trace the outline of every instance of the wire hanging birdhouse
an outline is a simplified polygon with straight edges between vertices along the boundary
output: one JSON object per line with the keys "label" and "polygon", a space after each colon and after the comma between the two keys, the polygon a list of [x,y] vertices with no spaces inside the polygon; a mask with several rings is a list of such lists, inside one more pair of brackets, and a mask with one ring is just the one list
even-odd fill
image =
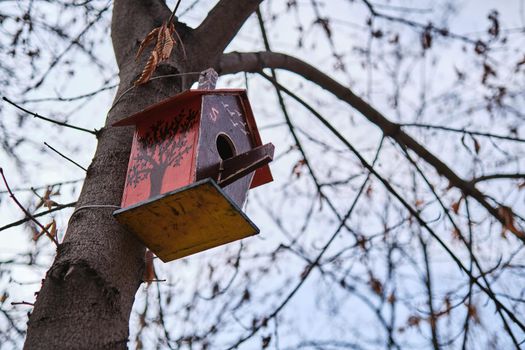
{"label": "wire hanging birdhouse", "polygon": [[270,143],[263,146],[245,90],[239,89],[213,89],[216,72],[206,72],[213,77],[200,81],[198,90],[189,90],[165,100],[118,122],[114,126],[136,125],[121,206],[114,214],[115,218],[132,232],[164,262],[169,261],[259,233],[258,229],[241,210],[249,189],[273,181],[268,164],[273,158],[274,146]]}

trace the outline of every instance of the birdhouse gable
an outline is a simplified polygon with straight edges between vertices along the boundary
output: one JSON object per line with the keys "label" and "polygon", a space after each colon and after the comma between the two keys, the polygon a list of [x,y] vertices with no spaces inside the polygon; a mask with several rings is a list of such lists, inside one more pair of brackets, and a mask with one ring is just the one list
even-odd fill
{"label": "birdhouse gable", "polygon": [[123,207],[157,196],[161,194],[192,183],[195,178],[195,152],[199,126],[200,106],[198,99],[194,99],[189,104],[173,106],[169,109],[162,109],[160,113],[146,118],[136,119],[136,128],[132,146],[126,179],[125,189],[122,201]]}

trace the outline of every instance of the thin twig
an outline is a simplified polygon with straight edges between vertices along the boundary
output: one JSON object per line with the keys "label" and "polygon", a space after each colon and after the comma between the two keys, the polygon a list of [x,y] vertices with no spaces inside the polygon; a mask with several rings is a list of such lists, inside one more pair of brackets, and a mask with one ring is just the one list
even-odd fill
{"label": "thin twig", "polygon": [[15,323],[11,316],[7,311],[2,308],[0,308],[0,310],[11,326],[11,328],[15,330],[20,336],[25,336],[25,332],[20,329]]}
{"label": "thin twig", "polygon": [[6,97],[1,98],[8,103],[28,114],[32,115],[33,117],[47,121],[61,126],[67,127],[81,131],[82,131],[95,135],[98,133],[94,130],[91,130],[76,126],[68,124],[67,123],[44,117],[36,113],[30,111],[17,104]]}
{"label": "thin twig", "polygon": [[[466,313],[464,325],[463,327],[464,333],[462,345],[462,350],[466,350],[468,340],[468,336],[471,316],[472,316],[471,309],[472,305],[473,283],[472,279],[469,282],[468,298],[466,304],[467,311]],[[469,269],[472,273],[473,267],[473,252],[472,254],[473,237],[472,226],[473,224],[470,211],[468,197],[465,200],[465,205],[468,222],[468,229],[469,235],[468,244],[468,248],[470,255],[470,264]]]}
{"label": "thin twig", "polygon": [[[66,208],[72,207],[76,206],[77,201],[73,202],[56,206],[46,211],[41,212],[33,215],[34,218],[46,215],[56,211],[59,211]],[[31,218],[27,217],[25,218],[0,227],[0,231],[6,230],[6,229],[20,225],[26,222],[31,220]]]}
{"label": "thin twig", "polygon": [[467,43],[477,45],[481,45],[485,46],[485,44],[480,41],[474,40],[466,36],[450,32],[448,29],[436,27],[431,24],[425,24],[409,20],[403,17],[397,17],[378,12],[369,0],[362,0],[369,10],[372,16],[378,17],[389,21],[401,23],[407,25],[411,27],[420,29],[425,30],[429,30],[433,32],[441,35],[445,37],[449,37],[463,41]]}
{"label": "thin twig", "polygon": [[145,279],[147,280],[142,280],[143,283],[152,283],[165,282],[168,280],[164,279]]}
{"label": "thin twig", "polygon": [[[28,188],[13,188],[12,191],[15,192],[26,192],[35,190],[46,189],[49,187],[59,186],[77,183],[84,180],[84,178],[80,179],[66,181],[63,181],[55,183],[40,186],[34,187],[33,186]],[[5,191],[0,191],[0,195],[3,194],[8,193],[8,192],[4,190]]]}
{"label": "thin twig", "polygon": [[[472,251],[472,247],[461,232],[460,228],[452,217],[448,208],[446,207],[429,180],[418,165],[416,161],[411,157],[406,148],[402,147],[405,156],[414,167],[426,184],[438,202],[457,233],[458,236],[462,242],[466,245],[469,250],[471,260],[471,264],[474,263],[478,269],[480,274],[480,278],[482,279],[486,286],[484,290],[494,302],[496,309],[496,311],[502,320],[504,327],[507,331],[515,345],[518,346],[518,342],[502,312],[503,309],[513,320],[518,318],[513,314],[511,314],[510,310],[503,306],[503,304],[498,300],[496,295],[493,291],[491,285],[486,277],[489,272],[483,270],[478,260]],[[472,283],[474,277],[472,274],[472,268],[470,267],[468,271],[465,271],[470,278]],[[481,286],[480,282],[476,281],[479,286]]]}
{"label": "thin twig", "polygon": [[62,157],[74,164],[86,172],[87,172],[87,169],[82,166],[70,158],[66,156],[51,146],[46,142],[44,142],[45,145],[58,154]]}
{"label": "thin twig", "polygon": [[[157,284],[157,296],[159,301],[158,305],[159,309],[159,319],[160,323],[162,326],[167,345],[170,350],[174,350],[174,349],[171,344],[172,340],[171,339],[165,323],[164,314],[162,306],[162,297],[160,288],[160,284]],[[155,273],[155,277],[157,277],[156,271]]]}
{"label": "thin twig", "polygon": [[65,102],[69,102],[91,97],[105,91],[110,90],[116,88],[119,84],[113,84],[111,85],[107,85],[97,90],[87,93],[75,96],[69,97],[64,97],[60,96],[54,97],[49,97],[30,99],[26,99],[17,103],[33,103],[50,101]]}
{"label": "thin twig", "polygon": [[59,244],[56,238],[52,235],[50,233],[32,214],[27,211],[24,207],[17,199],[12,192],[9,186],[5,176],[2,168],[0,166],[0,174],[2,177],[7,190],[8,190],[10,196],[17,205],[24,213],[27,217],[31,219],[37,225],[42,229],[42,232],[45,232],[48,237],[58,246]]}
{"label": "thin twig", "polygon": [[281,85],[269,76],[261,72],[259,72],[264,78],[276,85],[284,92],[302,105],[308,110],[326,127],[358,158],[362,165],[378,179],[383,185],[413,216],[439,244],[449,255],[456,264],[458,268],[468,275],[482,291],[490,297],[498,307],[505,311],[512,321],[521,328],[525,332],[525,324],[521,321],[503,304],[495,297],[491,290],[481,284],[475,277],[471,275],[469,270],[465,267],[460,259],[453,253],[451,249],[437,234],[410,204],[406,201],[404,197],[393,188],[392,184],[388,181],[375,170],[354,147],[347,139],[314,108],[288,89]]}
{"label": "thin twig", "polygon": [[502,173],[500,174],[493,174],[485,175],[474,178],[469,181],[473,184],[489,180],[502,179],[521,179],[525,180],[525,173]]}
{"label": "thin twig", "polygon": [[[336,207],[332,202],[325,194],[323,190],[323,186],[319,180],[311,164],[304,148],[296,132],[296,128],[293,124],[288,112],[281,90],[276,86],[274,85],[278,99],[285,121],[284,125],[287,125],[290,132],[301,155],[305,165],[316,187],[320,198],[324,200],[339,220],[342,220],[342,216],[338,211]],[[271,49],[263,18],[259,7],[256,12],[265,48],[270,53]],[[272,76],[275,81],[278,82],[277,73],[274,69],[271,69]],[[349,227],[345,226],[345,228],[351,232]]]}
{"label": "thin twig", "polygon": [[[457,174],[456,172],[426,147],[404,131],[399,124],[392,122],[371,105],[353,93],[350,89],[334,80],[314,67],[299,59],[285,54],[264,51],[255,53],[232,53],[223,55],[220,65],[221,74],[230,74],[241,70],[262,73],[264,68],[274,68],[285,69],[300,75],[333,94],[341,100],[346,102],[358,111],[367,119],[380,128],[384,135],[395,140],[398,144],[407,146],[430,165],[442,176],[449,180],[451,187],[455,187],[474,199],[480,204],[496,219],[504,226],[507,226],[506,218],[501,215],[501,210],[489,203],[490,198]],[[525,242],[525,235],[517,230],[514,235],[523,242]],[[296,95],[288,89],[279,84],[281,89],[288,94]],[[326,126],[332,127],[336,135],[341,133],[327,121]],[[268,81],[274,81],[271,77],[266,75]]]}
{"label": "thin twig", "polygon": [[[280,312],[288,303],[302,286],[315,267],[319,267],[319,263],[326,252],[345,226],[347,221],[353,212],[370,178],[371,174],[370,172],[363,182],[350,207],[340,222],[336,230],[332,234],[324,245],[319,253],[314,260],[308,263],[301,275],[299,281],[291,291],[275,309],[272,313],[264,318],[264,322],[260,322],[252,327],[250,333],[240,339],[233,345],[227,348],[229,350],[233,350],[256,334],[268,321],[276,317]],[[373,164],[377,161],[383,144],[383,139],[382,139],[375,156]]]}
{"label": "thin twig", "polygon": [[83,36],[88,32],[90,28],[102,18],[103,13],[110,9],[113,2],[112,1],[108,1],[106,6],[100,10],[92,21],[87,24],[84,28],[69,44],[62,52],[55,57],[41,77],[35,84],[25,89],[24,93],[37,88],[41,86],[50,73],[59,63],[66,55],[72,47],[78,44]]}
{"label": "thin twig", "polygon": [[494,138],[512,141],[517,142],[524,142],[525,144],[525,139],[521,138],[495,134],[484,132],[453,128],[439,125],[435,125],[416,123],[404,123],[399,125],[403,127],[416,127],[430,129],[437,129],[446,131],[459,133],[480,136]]}
{"label": "thin twig", "polygon": [[[201,72],[185,72],[187,73],[182,73],[172,74],[157,76],[151,78],[150,81],[163,78],[177,77],[181,76],[192,75],[200,75]],[[133,85],[122,93],[118,98],[116,98],[114,102],[110,108],[109,107],[108,113],[115,107],[126,94],[138,87],[135,85]]]}
{"label": "thin twig", "polygon": [[173,20],[175,16],[177,10],[181,2],[181,0],[178,0],[178,1],[175,6],[174,10],[173,10],[169,19],[168,18],[168,23],[171,23]]}
{"label": "thin twig", "polygon": [[20,302],[11,302],[11,305],[23,305],[34,306],[34,303],[26,302],[27,301],[24,301]]}

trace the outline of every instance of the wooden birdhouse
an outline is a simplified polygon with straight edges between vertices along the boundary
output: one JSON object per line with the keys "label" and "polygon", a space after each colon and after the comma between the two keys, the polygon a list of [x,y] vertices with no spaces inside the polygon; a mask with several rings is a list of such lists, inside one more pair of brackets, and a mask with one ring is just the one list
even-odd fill
{"label": "wooden birdhouse", "polygon": [[262,144],[245,89],[204,89],[201,83],[198,90],[189,90],[154,105],[136,114],[117,122],[114,126],[135,125],[135,131],[120,210],[113,212],[116,219],[133,233],[164,262],[179,258],[249,236],[256,234],[260,231],[241,210],[249,189],[272,181],[272,175],[267,164],[273,159],[273,144]]}

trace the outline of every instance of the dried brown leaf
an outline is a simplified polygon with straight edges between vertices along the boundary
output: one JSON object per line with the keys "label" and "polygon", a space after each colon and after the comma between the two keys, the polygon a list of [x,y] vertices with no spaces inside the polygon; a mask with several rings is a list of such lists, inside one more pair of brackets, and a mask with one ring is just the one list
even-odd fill
{"label": "dried brown leaf", "polygon": [[480,148],[480,144],[476,138],[472,137],[473,141],[474,141],[475,153],[478,154],[479,154]]}
{"label": "dried brown leaf", "polygon": [[461,240],[461,235],[460,231],[456,228],[453,228],[452,233],[452,237],[457,240]]}
{"label": "dried brown leaf", "polygon": [[480,320],[479,313],[478,315],[477,308],[473,305],[471,304],[467,306],[468,310],[468,315],[473,319],[476,324],[480,324],[481,321]]}
{"label": "dried brown leaf", "polygon": [[55,221],[54,219],[53,221],[45,225],[43,229],[39,232],[35,229],[31,230],[33,231],[33,240],[36,241],[43,235],[48,231],[48,233],[51,226],[52,226]]}
{"label": "dried brown leaf", "polygon": [[396,301],[397,300],[395,295],[396,294],[392,293],[390,295],[389,293],[387,300],[389,304],[394,304]]}
{"label": "dried brown leaf", "polygon": [[430,25],[428,25],[425,29],[423,33],[421,35],[421,43],[423,50],[426,50],[431,48],[432,44],[432,26]]}
{"label": "dried brown leaf", "polygon": [[373,193],[373,189],[372,184],[369,184],[366,189],[365,194],[368,197],[366,198],[371,198]]}
{"label": "dried brown leaf", "polygon": [[368,283],[371,288],[376,294],[381,296],[383,293],[383,286],[381,282],[379,280],[372,276],[371,275]]}
{"label": "dried brown leaf", "polygon": [[505,230],[507,230],[511,232],[519,238],[525,239],[525,234],[522,230],[518,229],[515,225],[514,216],[513,212],[511,208],[506,206],[500,206],[498,209],[498,213],[503,221],[503,230],[502,234],[504,234]]}
{"label": "dried brown leaf", "polygon": [[292,175],[296,176],[296,178],[300,178],[302,171],[301,173],[302,168],[306,163],[307,162],[303,159],[301,159],[295,164],[292,170]]}
{"label": "dried brown leaf", "polygon": [[[181,47],[184,59],[188,58],[187,57],[185,47],[183,43],[181,38],[178,33],[175,29],[173,23],[171,23],[169,28],[170,28],[171,33],[176,35],[178,42],[179,44],[180,42],[180,47]],[[176,40],[175,45],[177,42]]]}
{"label": "dried brown leaf", "polygon": [[[42,197],[40,198],[40,202],[36,205],[35,210],[40,208],[41,207],[45,204],[46,204],[46,201],[49,200],[51,193],[51,189],[49,186],[46,190],[46,191]],[[37,194],[37,196],[39,195],[35,192],[33,193]]]}
{"label": "dried brown leaf", "polygon": [[159,57],[159,62],[162,61],[167,60],[170,56],[175,43],[173,39],[172,34],[167,25],[163,25],[160,30],[157,45]]}
{"label": "dried brown leaf", "polygon": [[263,337],[262,338],[262,345],[261,343],[262,349],[266,349],[270,345],[271,339],[272,338],[270,334],[269,336]]}
{"label": "dried brown leaf", "polygon": [[40,233],[34,224],[29,226],[31,227],[30,228],[33,236],[32,237],[33,241],[37,241],[40,236]]}
{"label": "dried brown leaf", "polygon": [[408,318],[407,323],[409,327],[419,326],[419,325],[421,321],[421,317],[419,316],[413,315]]}
{"label": "dried brown leaf", "polygon": [[137,86],[145,83],[149,81],[155,70],[158,63],[158,54],[156,50],[153,50],[143,70],[141,75],[134,84]]}
{"label": "dried brown leaf", "polygon": [[493,10],[489,13],[488,18],[491,23],[491,25],[488,30],[488,33],[495,38],[499,36],[500,32],[500,25],[498,17],[499,17],[499,14],[497,10]]}
{"label": "dried brown leaf", "polygon": [[146,250],[145,255],[145,271],[144,269],[143,280],[147,283],[148,287],[155,278],[155,273],[153,260],[154,256],[152,252],[150,250]]}
{"label": "dried brown leaf", "polygon": [[56,221],[53,219],[51,223],[50,227],[48,231],[50,236],[49,238],[52,239],[56,237],[57,233],[57,228]]}
{"label": "dried brown leaf", "polygon": [[174,47],[177,43],[173,36],[174,33],[181,44],[184,56],[186,57],[185,49],[179,36],[175,29],[173,23],[164,23],[162,26],[155,28],[144,38],[140,44],[136,57],[137,60],[143,52],[146,46],[155,40],[155,45],[148,59],[140,77],[135,82],[135,86],[143,84],[149,81],[159,63],[169,59]]}
{"label": "dried brown leaf", "polygon": [[164,23],[160,28],[159,26],[159,30],[157,33],[157,37],[156,44],[153,50],[156,51],[157,54],[159,58],[159,62],[162,61],[162,49],[165,38],[165,29],[166,25]]}
{"label": "dried brown leaf", "polygon": [[451,205],[452,211],[456,214],[460,213],[459,212],[460,206],[463,199],[463,196],[461,196],[458,200]]}
{"label": "dried brown leaf", "polygon": [[146,46],[156,38],[160,29],[160,27],[156,27],[158,28],[155,28],[147,34],[147,35],[141,42],[139,48],[135,57],[135,59],[138,59],[140,57]]}
{"label": "dried brown leaf", "polygon": [[47,209],[51,209],[53,206],[57,206],[59,204],[51,199],[51,196],[58,195],[60,191],[52,192],[52,187],[47,187],[46,191],[42,197],[40,199],[39,203],[36,205],[35,210],[36,210],[43,206],[47,208]]}
{"label": "dried brown leaf", "polygon": [[300,275],[300,278],[303,280],[307,277],[310,272],[312,268],[312,265],[308,264],[310,265],[306,265],[304,269]]}

